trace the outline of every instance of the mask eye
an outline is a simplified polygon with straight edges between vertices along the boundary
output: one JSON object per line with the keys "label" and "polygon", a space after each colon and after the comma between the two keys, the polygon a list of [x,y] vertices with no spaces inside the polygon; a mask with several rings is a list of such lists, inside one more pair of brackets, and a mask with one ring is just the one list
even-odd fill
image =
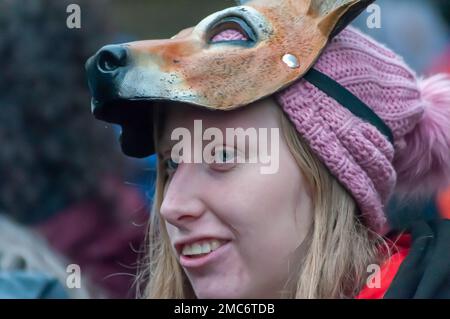
{"label": "mask eye", "polygon": [[232,41],[248,41],[248,40],[247,36],[238,30],[232,29],[227,29],[222,31],[216,35],[211,39],[211,43],[221,42]]}
{"label": "mask eye", "polygon": [[253,45],[257,41],[255,33],[248,23],[242,19],[238,17],[229,17],[221,20],[212,27],[208,34],[209,44],[225,43],[243,45]]}

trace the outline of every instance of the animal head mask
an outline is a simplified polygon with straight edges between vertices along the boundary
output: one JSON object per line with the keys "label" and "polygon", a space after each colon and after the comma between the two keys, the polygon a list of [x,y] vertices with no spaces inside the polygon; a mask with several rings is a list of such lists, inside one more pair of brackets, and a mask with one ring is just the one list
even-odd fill
{"label": "animal head mask", "polygon": [[253,0],[241,1],[241,5],[217,12],[205,18],[196,26],[182,31],[171,39],[163,40],[150,40],[105,46],[89,59],[86,65],[92,97],[92,110],[98,119],[122,125],[122,151],[131,156],[142,157],[150,155],[154,150],[152,138],[153,124],[150,120],[153,104],[163,101],[185,103],[216,110],[229,110],[244,106],[273,94],[304,76],[312,67],[331,38],[342,30],[374,0]]}

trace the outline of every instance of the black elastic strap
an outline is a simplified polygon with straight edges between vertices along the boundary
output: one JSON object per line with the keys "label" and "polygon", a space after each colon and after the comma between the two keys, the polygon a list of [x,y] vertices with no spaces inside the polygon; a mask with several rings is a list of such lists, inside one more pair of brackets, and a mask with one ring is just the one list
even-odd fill
{"label": "black elastic strap", "polygon": [[389,140],[393,145],[394,141],[392,132],[390,129],[380,117],[362,101],[348,90],[337,82],[328,76],[315,69],[311,69],[302,77],[307,81],[325,93],[351,112],[356,116],[368,122],[374,126],[389,139]]}

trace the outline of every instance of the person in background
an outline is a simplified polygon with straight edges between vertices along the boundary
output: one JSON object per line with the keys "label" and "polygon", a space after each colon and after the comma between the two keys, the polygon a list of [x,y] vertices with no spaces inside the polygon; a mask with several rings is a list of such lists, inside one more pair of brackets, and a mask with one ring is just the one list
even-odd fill
{"label": "person in background", "polygon": [[71,1],[35,0],[0,1],[0,59],[1,63],[0,84],[0,209],[17,222],[37,231],[47,239],[50,246],[71,262],[79,264],[85,277],[105,291],[106,297],[131,297],[130,289],[133,285],[139,247],[145,235],[145,226],[147,218],[145,198],[139,190],[123,182],[135,169],[126,163],[113,145],[114,135],[102,124],[96,123],[91,117],[88,108],[89,100],[84,71],[84,62],[95,47],[113,38],[113,29],[102,13],[108,1],[77,1],[82,11],[81,29],[70,29],[65,25],[69,15],[66,10]]}
{"label": "person in background", "polygon": [[66,284],[68,276],[64,258],[58,255],[48,247],[44,239],[37,234],[7,218],[5,213],[0,215],[0,299],[64,299],[68,298],[77,299],[84,299],[89,298],[95,295],[102,296],[99,291],[94,292],[93,287],[88,286],[85,279],[81,277],[79,287],[69,288]]}

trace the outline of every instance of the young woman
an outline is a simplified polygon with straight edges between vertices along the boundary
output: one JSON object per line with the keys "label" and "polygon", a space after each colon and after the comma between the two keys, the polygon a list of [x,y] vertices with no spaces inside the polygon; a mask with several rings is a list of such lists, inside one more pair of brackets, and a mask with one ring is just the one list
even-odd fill
{"label": "young woman", "polygon": [[[449,221],[437,221],[432,225],[419,222],[411,226],[410,236],[391,232],[385,216],[389,199],[394,194],[402,201],[424,198],[450,181],[450,78],[441,75],[422,80],[393,52],[351,27],[342,30],[355,13],[372,1],[343,2],[337,6],[330,1],[281,1],[259,0],[215,14],[170,40],[141,42],[104,48],[87,63],[95,116],[123,125],[122,147],[128,155],[141,156],[157,151],[159,161],[157,185],[150,232],[149,259],[142,279],[149,280],[143,295],[150,298],[314,298],[449,297]],[[239,137],[224,138],[229,128],[248,133],[240,144]],[[264,169],[272,159],[276,164],[274,173],[264,174]],[[261,156],[265,145],[271,150],[270,156]],[[322,48],[323,33],[331,39]],[[258,143],[248,137],[255,130]]]}

